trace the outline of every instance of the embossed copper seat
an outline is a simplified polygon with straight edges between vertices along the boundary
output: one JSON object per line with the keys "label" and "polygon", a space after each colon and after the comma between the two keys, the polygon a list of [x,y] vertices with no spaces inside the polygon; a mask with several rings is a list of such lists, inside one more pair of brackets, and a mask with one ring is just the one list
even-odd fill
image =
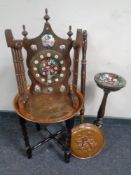
{"label": "embossed copper seat", "polygon": [[[35,38],[31,39],[27,37],[28,33],[23,24],[23,30],[22,35],[24,36],[23,40],[15,40],[10,29],[6,30],[5,33],[8,47],[11,48],[15,70],[16,77],[18,88],[18,93],[14,100],[14,106],[17,113],[20,117],[20,122],[24,133],[26,146],[28,147],[27,151],[28,157],[31,157],[31,151],[35,148],[31,148],[29,143],[25,125],[25,121],[27,120],[38,123],[54,123],[63,121],[67,121],[67,126],[70,131],[71,128],[69,119],[72,119],[80,110],[81,120],[83,119],[84,111],[84,99],[85,89],[86,67],[86,55],[87,39],[87,35],[86,31],[82,31],[81,29],[77,29],[76,40],[72,40],[72,35],[71,26],[69,26],[68,39],[63,39],[57,36],[53,31],[48,21],[50,18],[46,9],[44,18],[46,22],[45,23],[44,28],[41,34]],[[81,91],[77,87],[78,75],[79,53],[82,47],[82,55],[81,78]],[[24,48],[27,53],[26,64],[28,69],[28,73],[31,83],[29,86],[27,84],[23,61],[22,49]],[[74,51],[74,57],[72,62],[70,56],[70,52],[73,47]],[[71,70],[71,63],[73,63],[73,70]],[[71,80],[71,73],[73,78]]]}
{"label": "embossed copper seat", "polygon": [[68,94],[64,94],[60,93],[52,94],[49,96],[48,94],[44,94],[32,95],[28,98],[28,100],[24,105],[19,100],[19,96],[17,95],[14,100],[14,105],[15,109],[19,115],[23,117],[27,120],[40,123],[52,123],[64,121],[71,118],[81,109],[83,102],[83,98],[82,94],[78,91],[77,91],[76,102],[76,103],[74,106],[73,104],[71,96]]}

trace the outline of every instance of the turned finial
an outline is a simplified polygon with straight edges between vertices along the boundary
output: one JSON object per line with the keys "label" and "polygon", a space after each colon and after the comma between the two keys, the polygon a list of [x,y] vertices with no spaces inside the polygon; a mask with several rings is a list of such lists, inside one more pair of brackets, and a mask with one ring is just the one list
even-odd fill
{"label": "turned finial", "polygon": [[46,7],[45,11],[45,15],[44,18],[46,21],[47,23],[50,18],[48,14],[48,9]]}
{"label": "turned finial", "polygon": [[73,35],[73,32],[70,30],[72,30],[72,26],[69,26],[69,30],[67,34],[71,40],[71,36]]}
{"label": "turned finial", "polygon": [[26,28],[24,24],[22,27],[23,29],[22,34],[24,37],[24,39],[27,39],[28,31],[27,33]]}

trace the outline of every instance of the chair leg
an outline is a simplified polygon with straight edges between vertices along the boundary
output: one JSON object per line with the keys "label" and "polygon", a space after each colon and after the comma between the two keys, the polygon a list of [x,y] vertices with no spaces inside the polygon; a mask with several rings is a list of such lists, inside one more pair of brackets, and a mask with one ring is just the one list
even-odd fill
{"label": "chair leg", "polygon": [[80,111],[80,124],[84,123],[84,115],[85,111],[84,106],[83,107]]}
{"label": "chair leg", "polygon": [[25,143],[27,156],[29,158],[33,157],[32,156],[32,150],[30,145],[27,131],[26,124],[26,120],[20,117],[19,118],[19,119],[22,131],[23,136]]}
{"label": "chair leg", "polygon": [[73,128],[74,124],[74,118],[67,120],[66,123],[67,133],[66,144],[66,148],[64,150],[64,154],[65,162],[68,163],[70,162],[71,152],[71,147],[70,149],[71,143],[71,129]]}
{"label": "chair leg", "polygon": [[36,123],[36,127],[37,131],[40,131],[41,129],[41,127],[39,123]]}
{"label": "chair leg", "polygon": [[66,120],[66,128],[71,131],[72,127],[73,129],[74,123],[74,118],[73,118]]}

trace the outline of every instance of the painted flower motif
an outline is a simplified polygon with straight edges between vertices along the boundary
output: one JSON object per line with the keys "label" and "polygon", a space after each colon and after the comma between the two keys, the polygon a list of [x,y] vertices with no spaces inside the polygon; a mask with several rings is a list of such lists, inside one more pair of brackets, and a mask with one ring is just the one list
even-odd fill
{"label": "painted flower motif", "polygon": [[62,60],[61,59],[60,64],[63,64],[65,62]]}
{"label": "painted flower motif", "polygon": [[58,67],[54,67],[54,70],[58,70]]}
{"label": "painted flower motif", "polygon": [[56,78],[55,81],[58,82],[59,80],[60,79]]}
{"label": "painted flower motif", "polygon": [[37,51],[37,45],[33,44],[29,47],[34,51]]}
{"label": "painted flower motif", "polygon": [[45,82],[45,79],[43,78],[40,79],[42,80],[40,81]]}
{"label": "painted flower motif", "polygon": [[42,72],[43,76],[47,75],[46,74],[46,72]]}
{"label": "painted flower motif", "polygon": [[42,41],[43,46],[47,48],[53,47],[54,43],[55,43],[55,39],[54,39],[53,35],[49,34],[44,34],[46,35],[43,35],[41,39]]}
{"label": "painted flower motif", "polygon": [[[38,65],[37,67],[38,71],[39,74],[45,78],[48,83],[51,83],[55,81],[60,81],[58,80],[54,80],[57,79],[60,72],[60,65],[59,61],[55,58],[54,57],[49,59],[46,59],[42,60]],[[37,75],[36,77],[38,77]],[[54,77],[55,75],[55,79]]]}
{"label": "painted flower motif", "polygon": [[62,50],[63,50],[67,47],[63,44],[58,47]]}
{"label": "painted flower motif", "polygon": [[47,53],[47,57],[51,57],[51,53]]}
{"label": "painted flower motif", "polygon": [[34,89],[36,92],[40,92],[41,90],[40,86],[36,84],[34,88]]}
{"label": "painted flower motif", "polygon": [[65,92],[66,91],[66,87],[63,85],[61,85],[60,88],[60,92]]}
{"label": "painted flower motif", "polygon": [[40,62],[38,60],[34,60],[34,64],[38,64]]}
{"label": "painted flower motif", "polygon": [[39,77],[41,75],[37,73],[36,76],[37,77]]}
{"label": "painted flower motif", "polygon": [[62,71],[65,71],[67,69],[64,67],[62,67]]}
{"label": "painted flower motif", "polygon": [[105,74],[101,73],[99,79],[104,83],[109,83],[107,84],[113,85],[117,83],[118,83],[117,77],[115,75],[110,73],[111,74],[107,73],[103,73]]}
{"label": "painted flower motif", "polygon": [[48,87],[48,91],[51,92],[53,91],[53,88],[52,87]]}
{"label": "painted flower motif", "polygon": [[40,57],[42,59],[45,57],[41,54]]}
{"label": "painted flower motif", "polygon": [[63,75],[61,72],[60,77],[64,77],[64,73]]}
{"label": "painted flower motif", "polygon": [[33,68],[34,74],[37,79],[42,83],[44,83],[45,82],[50,84],[54,82],[59,82],[62,77],[63,79],[64,75],[64,71],[66,71],[66,67],[62,64],[64,64],[64,60],[58,59],[59,56],[57,54],[53,55],[48,55],[51,53],[47,52],[46,55],[48,57],[46,57],[42,54],[39,55],[39,60],[37,59],[33,60],[34,65]]}
{"label": "painted flower motif", "polygon": [[58,55],[55,55],[55,58],[58,59]]}
{"label": "painted flower motif", "polygon": [[52,79],[51,81],[49,78],[48,83],[52,83]]}
{"label": "painted flower motif", "polygon": [[33,70],[36,71],[37,71],[37,67],[34,67]]}
{"label": "painted flower motif", "polygon": [[47,64],[43,63],[43,67],[47,66],[45,65]]}

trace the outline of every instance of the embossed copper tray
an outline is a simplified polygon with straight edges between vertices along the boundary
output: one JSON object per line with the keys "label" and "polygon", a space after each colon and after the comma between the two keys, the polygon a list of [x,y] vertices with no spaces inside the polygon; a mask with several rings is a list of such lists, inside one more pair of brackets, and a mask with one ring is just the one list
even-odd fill
{"label": "embossed copper tray", "polygon": [[52,96],[47,94],[37,95],[31,95],[26,103],[24,105],[20,100],[19,95],[17,94],[14,99],[14,107],[17,113],[22,117],[27,120],[40,123],[54,123],[64,121],[71,118],[81,109],[83,102],[83,97],[80,91],[77,90],[77,96],[78,100],[77,104],[75,108],[72,105],[72,101],[69,95],[70,94],[59,93],[61,94],[53,94]]}
{"label": "embossed copper tray", "polygon": [[102,130],[95,126],[95,125],[87,123],[83,124],[81,124],[77,126],[72,129],[71,143],[71,147],[72,155],[80,159],[85,159],[93,157],[97,155],[102,149],[104,145],[105,141],[104,136]]}

